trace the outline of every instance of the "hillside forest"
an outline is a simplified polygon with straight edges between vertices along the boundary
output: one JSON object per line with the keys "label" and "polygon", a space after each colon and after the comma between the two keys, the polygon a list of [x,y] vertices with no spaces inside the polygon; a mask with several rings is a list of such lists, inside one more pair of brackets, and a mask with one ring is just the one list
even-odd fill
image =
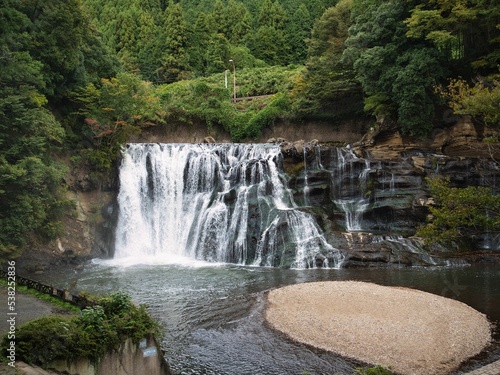
{"label": "hillside forest", "polygon": [[[122,144],[144,128],[174,124],[185,126],[223,126],[235,141],[253,140],[264,127],[281,118],[299,122],[307,119],[332,121],[362,116],[381,122],[394,124],[406,136],[424,140],[439,123],[435,114],[445,106],[460,115],[469,115],[478,124],[497,128],[500,124],[500,93],[498,65],[500,61],[500,4],[494,0],[235,0],[0,0],[0,253],[4,259],[19,254],[34,243],[55,239],[63,228],[59,217],[73,208],[65,193],[67,169],[89,168],[96,189],[117,158]],[[500,203],[492,190],[486,190],[487,206],[499,212]],[[267,96],[250,102],[232,102],[233,96]],[[499,224],[493,219],[480,224],[498,232]],[[436,184],[433,191],[444,196],[449,193]],[[456,237],[470,235],[466,230],[456,230]],[[499,141],[494,137],[487,141],[494,145]],[[479,196],[473,189],[466,194]]]}

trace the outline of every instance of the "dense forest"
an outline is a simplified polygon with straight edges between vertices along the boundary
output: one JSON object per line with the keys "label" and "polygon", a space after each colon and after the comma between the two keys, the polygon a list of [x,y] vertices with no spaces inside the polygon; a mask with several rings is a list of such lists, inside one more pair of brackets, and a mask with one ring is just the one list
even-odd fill
{"label": "dense forest", "polygon": [[[71,207],[64,194],[68,155],[73,167],[90,166],[98,183],[100,173],[109,169],[128,137],[146,127],[175,123],[190,126],[195,123],[224,126],[235,142],[251,139],[277,118],[299,120],[309,118],[334,120],[351,116],[373,116],[374,121],[391,120],[405,135],[426,138],[436,124],[436,109],[448,105],[455,113],[471,115],[476,122],[496,127],[500,123],[498,71],[500,56],[500,6],[496,0],[314,0],[220,0],[212,1],[190,0],[0,0],[0,252],[3,258],[22,252],[31,242],[54,239],[61,230],[60,215]],[[230,101],[233,95],[243,96],[274,94],[245,104]],[[235,90],[223,82],[228,73],[239,78]]]}

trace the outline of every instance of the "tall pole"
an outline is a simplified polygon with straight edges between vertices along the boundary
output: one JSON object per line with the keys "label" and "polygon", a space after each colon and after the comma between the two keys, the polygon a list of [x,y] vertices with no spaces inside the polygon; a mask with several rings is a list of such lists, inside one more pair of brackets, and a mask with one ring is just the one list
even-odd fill
{"label": "tall pole", "polygon": [[236,102],[236,79],[235,68],[235,64],[233,59],[230,59],[229,62],[231,62],[233,66],[233,102]]}

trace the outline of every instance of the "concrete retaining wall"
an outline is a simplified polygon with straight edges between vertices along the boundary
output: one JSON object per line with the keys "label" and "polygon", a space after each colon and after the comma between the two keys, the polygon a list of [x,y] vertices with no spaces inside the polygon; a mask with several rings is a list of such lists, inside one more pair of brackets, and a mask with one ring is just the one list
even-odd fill
{"label": "concrete retaining wall", "polygon": [[108,353],[96,363],[86,358],[82,358],[76,361],[58,361],[48,366],[49,368],[72,375],[125,375],[136,374],[159,375],[171,375],[170,369],[154,337],[151,335],[135,345],[131,339],[127,339],[119,348]]}

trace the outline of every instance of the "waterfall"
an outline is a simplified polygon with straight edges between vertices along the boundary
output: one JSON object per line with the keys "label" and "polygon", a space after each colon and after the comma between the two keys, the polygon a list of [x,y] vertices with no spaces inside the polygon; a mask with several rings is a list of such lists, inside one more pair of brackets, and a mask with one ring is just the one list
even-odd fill
{"label": "waterfall", "polygon": [[304,205],[310,205],[309,198],[310,189],[308,179],[308,171],[307,166],[308,168],[307,159],[307,149],[305,146],[303,149],[304,176],[304,180],[303,197]]}
{"label": "waterfall", "polygon": [[369,206],[369,200],[366,196],[367,190],[367,178],[371,168],[370,163],[368,159],[364,160],[358,158],[350,148],[336,148],[336,162],[332,163],[337,166],[332,173],[333,200],[339,209],[345,213],[345,221],[347,231],[358,231],[362,230],[362,220],[363,214]]}
{"label": "waterfall", "polygon": [[311,214],[302,211],[296,206],[280,168],[282,159],[280,146],[264,144],[128,144],[123,153],[123,160],[120,168],[119,215],[116,234],[115,258],[156,256],[167,257],[184,257],[213,262],[235,263],[245,265],[309,268],[319,266],[337,267],[341,260],[340,252],[328,244]]}

